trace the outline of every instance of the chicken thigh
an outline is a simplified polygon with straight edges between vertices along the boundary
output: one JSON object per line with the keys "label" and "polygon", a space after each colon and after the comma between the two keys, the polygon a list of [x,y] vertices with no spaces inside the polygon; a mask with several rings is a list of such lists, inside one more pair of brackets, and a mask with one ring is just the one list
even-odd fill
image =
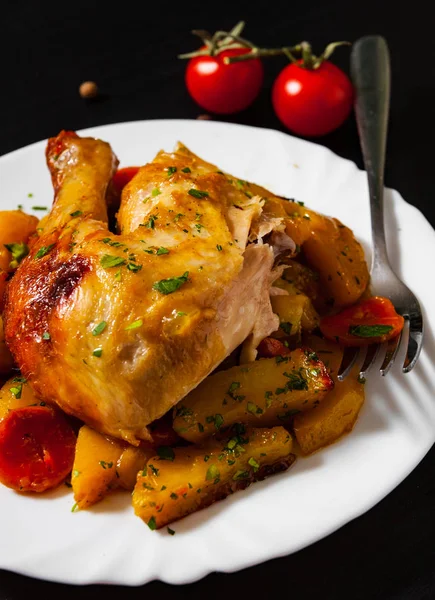
{"label": "chicken thigh", "polygon": [[245,339],[259,340],[277,329],[279,322],[270,305],[269,292],[274,275],[274,253],[270,245],[259,240],[249,243],[261,217],[263,200],[249,191],[249,184],[228,177],[178,144],[174,153],[159,152],[154,161],[144,166],[124,189],[118,217],[119,234],[112,233],[107,226],[107,204],[111,191],[111,180],[118,163],[109,145],[97,139],[81,138],[71,132],[63,132],[48,142],[46,155],[55,193],[52,211],[40,224],[40,235],[7,287],[5,306],[5,337],[18,365],[38,395],[100,431],[135,444],[150,437],[147,426],[165,413],[199,383]]}

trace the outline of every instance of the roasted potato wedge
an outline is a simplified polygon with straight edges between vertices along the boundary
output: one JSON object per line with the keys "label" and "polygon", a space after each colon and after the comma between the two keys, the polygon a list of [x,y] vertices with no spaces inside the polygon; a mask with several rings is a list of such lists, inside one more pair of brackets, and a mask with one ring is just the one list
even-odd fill
{"label": "roasted potato wedge", "polygon": [[316,410],[312,410],[296,415],[293,422],[294,433],[301,449],[304,454],[310,454],[334,442],[353,428],[364,401],[364,384],[358,380],[358,369],[354,369],[350,375],[342,382],[337,380],[336,375],[341,361],[342,351],[338,345],[323,339],[311,336],[307,339],[311,345],[326,362],[328,362],[331,374],[335,381],[334,388],[323,401]]}
{"label": "roasted potato wedge", "polygon": [[32,388],[25,378],[20,376],[19,376],[8,379],[0,389],[0,420],[7,415],[8,411],[13,409],[25,407],[26,406],[40,404],[40,402],[36,397]]}
{"label": "roasted potato wedge", "polygon": [[317,410],[312,410],[296,415],[293,423],[294,433],[301,449],[304,454],[310,454],[321,448],[329,445],[337,440],[344,434],[352,430],[364,401],[364,386],[351,375],[342,382],[339,382]]}
{"label": "roasted potato wedge", "polygon": [[288,356],[279,356],[275,358],[263,359],[216,373],[205,380],[175,407],[174,430],[184,439],[196,443],[235,423],[241,423],[259,426],[271,426],[289,421],[294,414],[318,405],[332,388],[333,383],[322,362],[314,358],[309,350],[296,349]]}
{"label": "roasted potato wedge", "polygon": [[125,449],[125,444],[119,441],[110,439],[89,427],[85,425],[80,428],[77,441],[75,457],[71,479],[75,501],[79,509],[85,509],[99,501],[112,489],[117,486],[117,462]]}
{"label": "roasted potato wedge", "polygon": [[318,272],[320,277],[320,284],[325,300],[325,304],[335,308],[340,308],[354,304],[362,295],[368,286],[369,275],[363,249],[353,235],[352,231],[343,225],[336,219],[325,219],[323,227],[313,230],[312,235],[307,239],[302,248],[308,264]]}
{"label": "roasted potato wedge", "polygon": [[157,455],[150,459],[144,472],[138,475],[132,501],[135,512],[151,529],[157,529],[200,509],[204,508],[238,490],[246,488],[254,481],[262,479],[271,474],[287,469],[294,460],[291,435],[282,427],[276,427],[272,429],[238,429],[238,433],[223,440],[212,440],[202,448],[196,447],[176,448],[166,455],[166,461]]}
{"label": "roasted potato wedge", "polygon": [[156,452],[152,449],[145,449],[129,446],[125,448],[117,462],[116,470],[117,472],[117,484],[121,487],[129,491],[133,490],[135,486],[138,472],[143,470],[148,459],[152,457]]}
{"label": "roasted potato wedge", "polygon": [[29,238],[36,230],[38,223],[38,219],[19,210],[12,211],[0,211],[0,269],[6,271],[10,270],[10,265],[12,258],[12,254],[5,246],[5,244],[28,242]]}
{"label": "roasted potato wedge", "polygon": [[278,315],[280,322],[280,327],[278,332],[278,336],[300,336],[302,330],[310,332],[314,330],[319,325],[320,319],[318,314],[314,308],[310,299],[303,293],[288,295],[279,295],[271,297],[271,302],[274,313]]}
{"label": "roasted potato wedge", "polygon": [[147,459],[154,451],[129,446],[124,442],[107,437],[85,425],[80,428],[77,441],[75,457],[71,479],[75,500],[79,509],[86,509],[103,499],[109,491],[121,487],[128,490],[133,490],[138,470],[143,469]]}

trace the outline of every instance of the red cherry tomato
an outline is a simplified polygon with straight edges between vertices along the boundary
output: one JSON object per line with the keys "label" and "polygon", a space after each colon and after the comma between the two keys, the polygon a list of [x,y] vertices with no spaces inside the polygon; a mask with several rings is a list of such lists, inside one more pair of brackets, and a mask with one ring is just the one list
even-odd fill
{"label": "red cherry tomato", "polygon": [[0,482],[16,491],[33,492],[42,492],[60,484],[72,469],[75,453],[76,437],[72,428],[64,416],[58,411],[47,406],[29,406],[10,410],[8,414],[0,423]]}
{"label": "red cherry tomato", "polygon": [[224,50],[215,56],[199,56],[190,59],[187,65],[185,77],[187,88],[192,98],[202,107],[210,112],[220,114],[229,114],[238,112],[246,108],[255,100],[262,86],[264,74],[262,62],[258,59],[254,59],[227,65],[223,62],[224,57],[229,57],[247,53],[248,48],[236,48],[234,49]]}
{"label": "red cherry tomato", "polygon": [[297,63],[290,64],[281,71],[274,83],[272,94],[272,101],[276,115],[286,127],[298,135],[311,137],[324,135],[336,129],[344,122],[351,112],[353,101],[353,85],[345,73],[331,62],[325,61],[316,69],[312,70],[302,67]]}
{"label": "red cherry tomato", "polygon": [[126,167],[118,170],[114,175],[112,180],[115,190],[119,195],[123,189],[131,180],[137,173],[139,171],[139,167]]}
{"label": "red cherry tomato", "polygon": [[373,297],[358,304],[348,308],[335,315],[325,317],[321,320],[320,328],[324,336],[345,346],[362,346],[386,341],[399,335],[404,325],[404,319],[395,310],[393,305],[389,299],[381,297]]}

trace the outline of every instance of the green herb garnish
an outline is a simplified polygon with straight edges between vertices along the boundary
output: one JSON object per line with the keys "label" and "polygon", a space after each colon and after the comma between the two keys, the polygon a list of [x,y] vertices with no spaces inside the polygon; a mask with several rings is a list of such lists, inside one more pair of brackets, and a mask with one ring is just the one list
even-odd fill
{"label": "green herb garnish", "polygon": [[375,325],[365,325],[349,326],[349,334],[359,337],[363,338],[378,337],[388,334],[392,329],[393,331],[393,326],[389,325],[384,325],[379,324]]}
{"label": "green herb garnish", "polygon": [[154,516],[152,516],[149,520],[147,524],[148,526],[151,530],[155,530],[157,526],[156,524],[156,520]]}
{"label": "green herb garnish", "polygon": [[124,258],[117,256],[108,255],[106,254],[100,259],[100,263],[103,268],[106,269],[126,264],[126,260]]}
{"label": "green herb garnish", "polygon": [[17,267],[21,262],[29,253],[29,247],[23,242],[17,242],[19,243],[4,244],[4,246],[12,255],[12,260],[9,264],[9,267],[13,269]]}
{"label": "green herb garnish", "polygon": [[54,247],[55,244],[51,244],[48,246],[42,246],[36,254],[34,258],[39,259],[43,257],[49,253]]}
{"label": "green herb garnish", "polygon": [[188,191],[188,194],[198,199],[201,199],[209,196],[208,192],[195,189],[196,188],[193,188]]}
{"label": "green herb garnish", "polygon": [[182,276],[165,279],[159,281],[154,283],[152,287],[156,290],[165,295],[170,294],[174,292],[180,288],[183,284],[187,282],[189,273],[187,270]]}
{"label": "green herb garnish", "polygon": [[95,336],[96,336],[102,333],[105,329],[107,325],[107,322],[103,321],[102,321],[92,330],[92,334]]}
{"label": "green herb garnish", "polygon": [[128,331],[128,330],[132,330],[141,327],[143,324],[143,320],[141,319],[139,319],[135,321],[126,326],[124,329]]}

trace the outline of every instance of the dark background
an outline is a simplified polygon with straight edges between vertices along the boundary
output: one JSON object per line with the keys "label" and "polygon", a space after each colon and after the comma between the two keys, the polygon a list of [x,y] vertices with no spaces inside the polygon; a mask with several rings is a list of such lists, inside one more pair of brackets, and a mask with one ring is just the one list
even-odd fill
{"label": "dark background", "polygon": [[[155,118],[194,118],[205,112],[190,100],[183,82],[185,64],[176,58],[177,54],[195,49],[198,43],[189,32],[192,28],[229,29],[240,19],[246,20],[245,36],[262,46],[291,45],[306,38],[319,54],[328,42],[345,39],[353,42],[362,35],[377,33],[386,36],[392,56],[392,99],[386,175],[386,184],[399,190],[407,201],[419,207],[434,226],[435,212],[432,200],[435,85],[435,46],[432,39],[432,24],[423,2],[326,0],[306,2],[193,2],[119,3],[112,9],[107,2],[11,2],[1,2],[0,155],[55,134],[61,129],[76,129],[108,123]],[[154,582],[140,589],[96,586],[78,588],[43,582],[0,571],[0,600],[18,600],[29,595],[50,598],[116,598],[127,593],[129,598],[157,597],[165,599],[217,598],[223,595],[256,597],[301,596],[306,600],[324,598],[401,600],[435,598],[435,452],[433,448],[419,466],[398,488],[372,510],[325,539],[289,557],[279,559],[233,574],[213,574],[194,584],[176,587]],[[267,62],[264,90],[251,108],[226,120],[282,130],[270,104],[270,89],[274,78],[286,62],[282,57]],[[352,117],[337,131],[317,141],[362,166],[355,123]],[[86,101],[79,97],[78,86],[84,80],[96,80],[103,95],[96,101]],[[348,71],[349,49],[341,48],[333,57],[335,63]],[[296,517],[289,506],[289,519]],[[0,544],[8,544],[0,534]]]}

